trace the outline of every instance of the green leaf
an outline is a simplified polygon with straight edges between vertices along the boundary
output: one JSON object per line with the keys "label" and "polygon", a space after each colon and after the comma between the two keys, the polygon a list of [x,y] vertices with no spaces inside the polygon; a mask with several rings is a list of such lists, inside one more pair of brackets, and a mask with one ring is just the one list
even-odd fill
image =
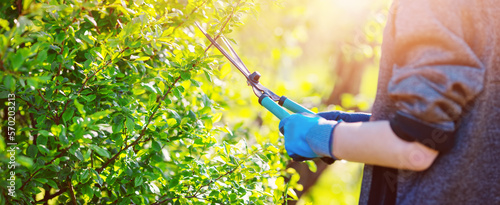
{"label": "green leaf", "polygon": [[51,129],[51,133],[55,136],[59,136],[62,133],[63,129],[62,125],[54,125],[56,124],[52,125]]}
{"label": "green leaf", "polygon": [[40,130],[37,132],[41,135],[47,136],[51,136],[53,135],[49,132],[45,130]]}
{"label": "green leaf", "polygon": [[59,137],[59,141],[64,145],[69,145],[69,141],[65,133],[64,132],[60,134]]}
{"label": "green leaf", "polygon": [[[39,134],[36,140],[37,145],[46,145],[48,140],[48,134],[45,135],[40,132],[42,131],[39,131],[40,135]],[[43,130],[44,131],[48,133],[47,131]]]}
{"label": "green leaf", "polygon": [[43,178],[36,178],[33,180],[35,180],[42,183],[46,183],[49,181],[47,179]]}
{"label": "green leaf", "polygon": [[162,79],[163,78],[166,82],[168,82],[170,81],[170,77],[167,72],[160,71],[160,75]]}
{"label": "green leaf", "polygon": [[187,80],[191,78],[191,76],[190,72],[186,71],[181,73],[181,77],[183,80]]}
{"label": "green leaf", "polygon": [[28,147],[27,151],[27,155],[32,158],[36,157],[37,152],[38,154],[38,149],[36,145],[32,144]]}
{"label": "green leaf", "polygon": [[268,148],[267,146],[267,150],[271,152],[272,153],[278,153],[279,151],[279,149],[278,149],[272,145],[271,144]]}
{"label": "green leaf", "polygon": [[85,160],[84,159],[84,158],[80,150],[76,150],[75,152],[75,156],[81,161]]}
{"label": "green leaf", "polygon": [[110,158],[110,153],[106,150],[105,149],[95,145],[90,145],[90,148],[95,151],[100,155],[107,158]]}
{"label": "green leaf", "polygon": [[15,53],[10,59],[11,64],[12,66],[12,70],[17,71],[22,64],[23,64],[24,60],[24,59],[21,52],[19,51]]}
{"label": "green leaf", "polygon": [[167,123],[169,127],[172,127],[177,124],[177,120],[176,120],[173,118],[169,118],[168,120],[167,118]]}
{"label": "green leaf", "polygon": [[85,169],[81,174],[80,176],[80,180],[84,181],[90,177],[90,173],[89,169]]}
{"label": "green leaf", "polygon": [[20,155],[22,156],[17,156],[16,160],[20,165],[21,163],[21,166],[27,167],[29,170],[33,165],[34,164],[32,159],[28,157],[24,156]]}
{"label": "green leaf", "polygon": [[43,154],[48,155],[46,154],[50,153],[49,148],[48,150],[46,146],[42,144],[38,144],[37,146],[39,151]]}
{"label": "green leaf", "polygon": [[164,85],[163,81],[160,81],[158,84],[158,86],[162,93],[166,92],[165,91],[165,83]]}
{"label": "green leaf", "polygon": [[133,94],[136,95],[140,95],[146,92],[146,90],[144,89],[139,88],[135,88],[133,91]]}
{"label": "green leaf", "polygon": [[143,57],[139,57],[134,60],[136,61],[146,61],[150,59],[150,57],[148,56],[141,56]]}
{"label": "green leaf", "polygon": [[32,0],[23,0],[23,10],[28,10],[32,2]]}
{"label": "green leaf", "polygon": [[307,160],[305,161],[308,166],[309,170],[314,173],[316,173],[317,169],[317,166],[314,161],[310,160]]}
{"label": "green leaf", "polygon": [[84,109],[83,105],[79,103],[77,99],[74,99],[74,102],[75,106],[79,112],[82,116],[85,116],[86,111]]}
{"label": "green leaf", "polygon": [[158,151],[156,152],[160,152],[162,148],[162,147],[161,143],[155,140],[152,141],[152,146],[153,150]]}
{"label": "green leaf", "polygon": [[94,175],[97,177],[95,178],[97,183],[102,186],[103,182],[103,180],[100,176],[98,172],[93,169],[90,170],[94,173]]}
{"label": "green leaf", "polygon": [[47,58],[47,50],[43,51],[42,51],[37,54],[37,61],[40,62],[45,62],[45,61]]}
{"label": "green leaf", "polygon": [[138,178],[137,176],[134,180],[134,186],[136,187],[142,184],[143,183],[143,179],[140,175]]}
{"label": "green leaf", "polygon": [[7,30],[8,31],[10,30],[9,23],[9,21],[0,18],[0,27]]}
{"label": "green leaf", "polygon": [[102,119],[107,116],[111,113],[112,113],[112,110],[103,110],[105,111],[100,111],[93,114],[89,116],[92,120],[98,120]]}
{"label": "green leaf", "polygon": [[87,150],[87,151],[83,157],[84,159],[84,161],[89,160],[92,152],[92,150],[91,149]]}
{"label": "green leaf", "polygon": [[298,200],[298,196],[297,195],[293,189],[294,188],[289,187],[287,191],[287,194],[293,198],[294,200]]}
{"label": "green leaf", "polygon": [[92,102],[95,98],[96,100],[96,95],[90,95],[86,96],[80,96],[83,98],[88,102]]}
{"label": "green leaf", "polygon": [[172,91],[175,97],[176,96],[177,98],[181,98],[182,96],[182,94],[179,88],[180,87],[176,87],[172,89]]}
{"label": "green leaf", "polygon": [[56,183],[52,180],[48,179],[47,182],[48,185],[55,189],[59,189],[59,188]]}
{"label": "green leaf", "polygon": [[127,116],[126,123],[127,131],[130,132],[134,131],[135,125],[134,120],[132,118],[128,117]]}
{"label": "green leaf", "polygon": [[31,78],[28,78],[27,81],[27,85],[35,89],[38,88],[38,83],[35,79]]}
{"label": "green leaf", "polygon": [[1,91],[0,94],[0,99],[3,99],[8,98],[8,97],[11,92],[7,90],[3,90],[5,91]]}
{"label": "green leaf", "polygon": [[14,78],[10,75],[6,75],[3,80],[4,82],[4,84],[5,88],[9,89],[12,93],[15,90],[16,82]]}
{"label": "green leaf", "polygon": [[70,108],[71,109],[66,110],[63,114],[62,118],[64,122],[66,122],[70,120],[73,116],[74,112],[74,110]]}

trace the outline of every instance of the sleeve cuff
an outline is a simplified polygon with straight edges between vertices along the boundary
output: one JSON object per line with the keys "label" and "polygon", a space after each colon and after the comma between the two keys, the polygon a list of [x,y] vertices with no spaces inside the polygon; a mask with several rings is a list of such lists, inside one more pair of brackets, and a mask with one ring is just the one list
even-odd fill
{"label": "sleeve cuff", "polygon": [[330,157],[337,160],[337,158],[333,156],[332,150],[333,140],[333,131],[335,127],[339,122],[326,120],[321,120],[317,126],[316,126],[308,132],[306,140],[310,148],[318,155],[324,157]]}
{"label": "sleeve cuff", "polygon": [[424,123],[404,113],[399,111],[390,121],[390,126],[393,132],[400,138],[406,141],[412,142],[417,141],[430,148],[436,150],[440,152],[447,152],[453,148],[454,144],[454,131],[449,131],[437,128],[430,125]]}

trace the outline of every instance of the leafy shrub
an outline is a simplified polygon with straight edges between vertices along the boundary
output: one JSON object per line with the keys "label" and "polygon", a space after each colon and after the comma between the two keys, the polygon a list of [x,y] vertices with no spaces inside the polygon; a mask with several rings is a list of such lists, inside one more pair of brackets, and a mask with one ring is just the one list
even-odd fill
{"label": "leafy shrub", "polygon": [[[222,203],[227,204],[250,204],[281,203],[288,195],[295,196],[291,189],[299,178],[295,174],[287,184],[281,175],[292,176],[293,170],[284,171],[284,160],[277,154],[281,151],[267,142],[250,145],[244,139],[220,134],[231,130],[218,122],[222,116],[218,110],[226,106],[223,87],[218,86],[218,67],[223,60],[207,51],[208,45],[203,35],[194,28],[193,21],[199,21],[213,35],[230,32],[232,26],[240,23],[240,17],[254,8],[252,3],[227,0],[212,1],[122,0],[112,1],[88,0],[8,0],[1,3],[0,26],[0,71],[2,78],[0,94],[2,114],[2,134],[15,129],[12,140],[5,135],[0,142],[1,177],[8,180],[14,170],[14,193],[9,191],[10,181],[0,181],[1,203],[25,204],[46,202],[58,204],[159,204],[167,202],[186,204]],[[6,168],[11,161],[8,150],[17,147],[15,155],[16,167]],[[11,126],[9,117],[15,117],[15,125]],[[225,141],[221,136],[234,137]],[[10,109],[15,109],[15,114],[9,114]]]}

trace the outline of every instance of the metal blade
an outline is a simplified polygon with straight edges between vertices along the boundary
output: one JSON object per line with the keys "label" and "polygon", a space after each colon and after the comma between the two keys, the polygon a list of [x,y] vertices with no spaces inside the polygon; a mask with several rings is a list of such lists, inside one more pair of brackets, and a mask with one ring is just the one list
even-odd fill
{"label": "metal blade", "polygon": [[230,62],[247,78],[248,81],[250,73],[247,68],[243,65],[240,65],[241,60],[237,61],[232,58],[215,40],[203,30],[199,24],[195,22],[195,24],[201,31],[209,40]]}
{"label": "metal blade", "polygon": [[221,36],[221,38],[226,46],[227,47],[228,47],[232,55],[232,56],[235,60],[236,61],[240,63],[240,65],[246,68],[246,67],[239,56],[237,54],[231,46],[227,39],[223,36]]}

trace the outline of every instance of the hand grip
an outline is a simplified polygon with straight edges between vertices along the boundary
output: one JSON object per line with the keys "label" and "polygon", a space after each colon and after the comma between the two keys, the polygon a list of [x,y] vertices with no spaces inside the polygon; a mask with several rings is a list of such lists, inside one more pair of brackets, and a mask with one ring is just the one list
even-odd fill
{"label": "hand grip", "polygon": [[293,101],[284,96],[282,96],[279,101],[279,104],[282,106],[295,113],[306,113],[315,114],[315,113],[308,109]]}
{"label": "hand grip", "polygon": [[259,99],[259,103],[268,110],[281,120],[282,119],[290,115],[288,112],[272,100],[266,95],[262,95]]}

